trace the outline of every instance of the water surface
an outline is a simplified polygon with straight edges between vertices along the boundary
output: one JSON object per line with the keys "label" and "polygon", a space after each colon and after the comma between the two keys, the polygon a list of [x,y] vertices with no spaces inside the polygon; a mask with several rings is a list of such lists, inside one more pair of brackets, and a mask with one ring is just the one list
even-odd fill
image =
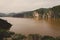
{"label": "water surface", "polygon": [[18,18],[6,17],[1,17],[1,18],[6,20],[12,24],[13,25],[10,30],[11,31],[12,31],[16,33],[29,34],[36,34],[45,35],[56,36],[60,36],[60,19],[50,19],[46,20],[42,19],[38,21],[35,20],[30,18],[31,19],[27,18]]}

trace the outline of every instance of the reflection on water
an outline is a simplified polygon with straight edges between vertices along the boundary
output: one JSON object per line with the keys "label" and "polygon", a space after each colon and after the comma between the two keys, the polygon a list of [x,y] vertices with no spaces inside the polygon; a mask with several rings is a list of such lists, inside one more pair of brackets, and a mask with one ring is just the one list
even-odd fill
{"label": "reflection on water", "polygon": [[37,21],[32,19],[27,18],[29,19],[25,18],[14,18],[8,17],[10,18],[6,17],[2,17],[2,19],[8,20],[8,22],[12,23],[13,26],[12,27],[10,30],[11,31],[13,31],[17,33],[28,34],[33,33],[34,35],[34,33],[43,35],[47,35],[56,36],[60,36],[60,30],[59,32],[60,28],[60,19],[52,19],[54,18],[50,19],[41,19]]}
{"label": "reflection on water", "polygon": [[59,19],[55,19],[51,18],[53,19],[48,19],[47,21],[51,26],[52,27],[56,29],[60,29],[60,19],[58,18]]}

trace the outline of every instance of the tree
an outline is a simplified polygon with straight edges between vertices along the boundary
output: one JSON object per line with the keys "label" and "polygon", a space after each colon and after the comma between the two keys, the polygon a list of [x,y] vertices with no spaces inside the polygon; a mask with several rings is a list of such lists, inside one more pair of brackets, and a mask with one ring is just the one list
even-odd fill
{"label": "tree", "polygon": [[21,34],[15,34],[12,38],[12,40],[25,40],[26,38],[26,36]]}
{"label": "tree", "polygon": [[41,36],[38,34],[29,34],[28,36],[28,40],[40,40]]}
{"label": "tree", "polygon": [[55,40],[60,40],[60,36],[55,38],[57,39]]}
{"label": "tree", "polygon": [[42,40],[55,40],[55,38],[50,36],[45,36],[40,39]]}

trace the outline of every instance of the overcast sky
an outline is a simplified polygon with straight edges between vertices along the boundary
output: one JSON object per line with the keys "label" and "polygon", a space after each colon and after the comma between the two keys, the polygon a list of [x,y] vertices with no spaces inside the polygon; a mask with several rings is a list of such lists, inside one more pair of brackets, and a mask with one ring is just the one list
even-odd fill
{"label": "overcast sky", "polygon": [[60,0],[0,0],[0,12],[6,13],[13,12],[17,12],[28,11],[40,8],[47,8],[52,7],[58,5],[60,5]]}

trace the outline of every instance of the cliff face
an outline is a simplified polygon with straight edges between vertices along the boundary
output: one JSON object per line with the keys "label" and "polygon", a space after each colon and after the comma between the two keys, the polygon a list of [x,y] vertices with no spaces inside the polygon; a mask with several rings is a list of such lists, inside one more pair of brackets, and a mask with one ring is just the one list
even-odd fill
{"label": "cliff face", "polygon": [[16,17],[29,18],[33,18],[33,14],[35,10],[36,11],[42,16],[45,15],[46,17],[49,13],[49,16],[55,17],[54,16],[57,18],[60,18],[60,5],[56,6],[55,6],[51,8],[41,8],[31,11],[22,12],[18,13],[11,13],[7,15],[3,13],[0,14],[0,17],[6,17],[4,16],[11,17]]}
{"label": "cliff face", "polygon": [[33,11],[37,11],[41,16],[46,15],[44,16],[49,16],[57,18],[60,18],[60,5],[56,6],[55,6],[51,8],[41,8]]}
{"label": "cliff face", "polygon": [[55,16],[58,17],[60,17],[60,5],[58,6],[56,6],[52,8],[53,11]]}
{"label": "cliff face", "polygon": [[54,17],[60,17],[60,5],[50,8],[42,8],[31,11],[23,12],[21,13],[17,13],[16,15],[13,16],[16,17],[27,17],[28,18],[33,17],[33,12],[36,11],[42,16],[45,15],[46,16],[47,15],[52,17],[56,16]]}

